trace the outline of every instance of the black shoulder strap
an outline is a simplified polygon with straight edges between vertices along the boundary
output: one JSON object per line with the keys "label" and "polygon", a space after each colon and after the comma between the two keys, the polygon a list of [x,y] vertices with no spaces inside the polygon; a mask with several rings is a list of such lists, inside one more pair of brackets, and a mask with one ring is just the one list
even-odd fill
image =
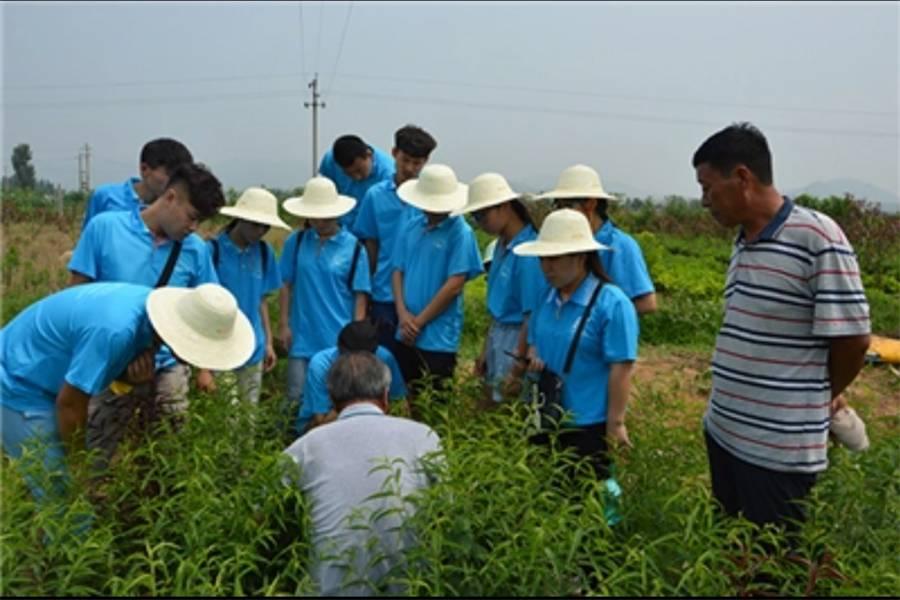
{"label": "black shoulder strap", "polygon": [[213,262],[215,268],[218,269],[219,263],[219,248],[218,239],[214,238],[210,240],[212,244],[213,248]]}
{"label": "black shoulder strap", "polygon": [[265,241],[261,240],[259,241],[260,247],[261,271],[264,279],[266,274],[268,259],[268,246]]}
{"label": "black shoulder strap", "polygon": [[566,357],[563,374],[566,374],[570,371],[576,349],[578,344],[584,327],[590,315],[591,310],[596,300],[603,285],[603,281],[599,281],[582,316],[572,341]]}
{"label": "black shoulder strap", "polygon": [[[297,236],[297,241],[295,246],[294,255],[293,261],[297,270],[300,267],[297,263],[299,252],[300,247],[307,230],[308,230],[308,224],[304,229],[299,232]],[[296,272],[295,274],[295,281],[296,279]]]}
{"label": "black shoulder strap", "polygon": [[169,254],[167,261],[161,274],[155,286],[156,288],[165,287],[168,283],[173,271],[181,251],[182,245],[182,241],[175,241]]}
{"label": "black shoulder strap", "polygon": [[357,239],[352,259],[351,266],[349,274],[348,283],[349,288],[350,286],[351,294],[353,291],[353,283],[357,266],[358,261],[362,246],[362,243]]}

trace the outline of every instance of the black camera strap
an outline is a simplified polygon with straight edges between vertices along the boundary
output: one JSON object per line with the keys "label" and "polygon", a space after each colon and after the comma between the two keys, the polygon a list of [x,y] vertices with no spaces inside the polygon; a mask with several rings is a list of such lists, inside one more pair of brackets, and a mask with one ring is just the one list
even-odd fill
{"label": "black camera strap", "polygon": [[164,268],[158,280],[155,285],[156,288],[165,287],[168,283],[174,270],[176,264],[182,248],[182,241],[174,241]]}
{"label": "black camera strap", "polygon": [[572,363],[574,359],[575,352],[585,325],[589,317],[593,306],[604,284],[602,280],[598,280],[598,284],[593,292],[588,304],[585,309],[575,333],[566,357],[563,371],[563,375],[568,374],[571,369]]}

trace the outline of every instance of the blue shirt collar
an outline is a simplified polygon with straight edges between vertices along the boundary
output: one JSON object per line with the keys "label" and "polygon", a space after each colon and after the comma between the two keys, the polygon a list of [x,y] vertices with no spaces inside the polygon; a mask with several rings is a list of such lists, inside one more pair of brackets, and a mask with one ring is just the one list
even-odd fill
{"label": "blue shirt collar", "polygon": [[[783,196],[783,204],[771,221],[767,224],[755,241],[772,240],[788,218],[793,209],[794,204],[787,196]],[[741,227],[738,236],[738,241],[742,243],[745,239],[744,227]]]}
{"label": "blue shirt collar", "polygon": [[534,228],[529,224],[526,223],[524,226],[504,248],[513,248],[525,241],[527,237],[534,232]]}
{"label": "blue shirt collar", "polygon": [[[591,296],[597,284],[599,286],[599,279],[593,273],[589,273],[569,299],[568,302],[572,302],[581,306],[587,306]],[[554,300],[557,305],[561,305],[564,303],[561,300],[558,289],[555,289],[553,293]]]}
{"label": "blue shirt collar", "polygon": [[448,216],[435,227],[430,226],[425,212],[420,209],[416,209],[419,211],[419,216],[422,227],[428,232],[433,232],[448,228],[454,223],[456,219],[461,217]]}
{"label": "blue shirt collar", "polygon": [[[337,232],[332,236],[326,240],[326,244],[334,242],[339,241],[346,232],[346,228],[342,225],[339,224],[339,228]],[[313,241],[318,241],[320,237],[317,231],[314,227],[310,226],[308,229],[309,231],[309,235]]]}
{"label": "blue shirt collar", "polygon": [[342,410],[338,416],[338,420],[342,420],[350,417],[365,415],[384,416],[385,413],[371,402],[361,402],[351,405]]}

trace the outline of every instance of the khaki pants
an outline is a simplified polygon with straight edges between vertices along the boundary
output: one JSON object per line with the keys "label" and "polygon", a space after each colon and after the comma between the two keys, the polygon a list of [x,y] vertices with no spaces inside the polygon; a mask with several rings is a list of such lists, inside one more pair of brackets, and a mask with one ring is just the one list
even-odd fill
{"label": "khaki pants", "polygon": [[153,382],[136,386],[128,393],[119,397],[108,389],[90,399],[86,435],[87,449],[100,451],[101,461],[110,461],[123,437],[130,432],[136,434],[148,430],[163,418],[176,418],[186,412],[188,405],[187,395],[191,368],[181,363],[159,372]]}
{"label": "khaki pants", "polygon": [[256,406],[259,402],[262,382],[262,362],[261,362],[232,371],[224,372],[220,375],[222,383],[228,390],[228,395],[233,403],[243,400],[248,401]]}

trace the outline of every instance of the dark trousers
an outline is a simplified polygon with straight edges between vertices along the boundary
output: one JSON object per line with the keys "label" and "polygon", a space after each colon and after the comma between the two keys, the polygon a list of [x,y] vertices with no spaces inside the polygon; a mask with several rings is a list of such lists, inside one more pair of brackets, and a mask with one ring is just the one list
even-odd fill
{"label": "dark trousers", "polygon": [[425,382],[424,378],[431,377],[435,391],[445,391],[453,376],[457,360],[457,353],[427,351],[407,345],[401,342],[396,342],[392,350],[410,393],[414,396],[418,394]]}
{"label": "dark trousers", "polygon": [[734,456],[717,443],[709,434],[705,432],[707,451],[709,461],[713,495],[728,515],[735,516],[741,512],[746,519],[758,525],[769,523],[784,526],[787,532],[796,532],[805,518],[804,507],[797,502],[807,497],[816,481],[816,474],[779,472],[753,465]]}
{"label": "dark trousers", "polygon": [[398,324],[398,317],[394,302],[380,302],[372,301],[370,307],[370,317],[376,326],[379,345],[383,346],[388,349],[393,353],[395,345],[400,343],[395,340]]}
{"label": "dark trousers", "polygon": [[[541,433],[533,436],[529,439],[534,444],[554,447],[560,450],[572,449],[578,458],[587,458],[587,463],[598,479],[607,479],[609,475],[610,464],[606,434],[606,423],[567,428],[560,428],[557,432],[549,433]],[[564,468],[568,476],[573,479],[577,476],[577,470],[573,467],[568,465]]]}

